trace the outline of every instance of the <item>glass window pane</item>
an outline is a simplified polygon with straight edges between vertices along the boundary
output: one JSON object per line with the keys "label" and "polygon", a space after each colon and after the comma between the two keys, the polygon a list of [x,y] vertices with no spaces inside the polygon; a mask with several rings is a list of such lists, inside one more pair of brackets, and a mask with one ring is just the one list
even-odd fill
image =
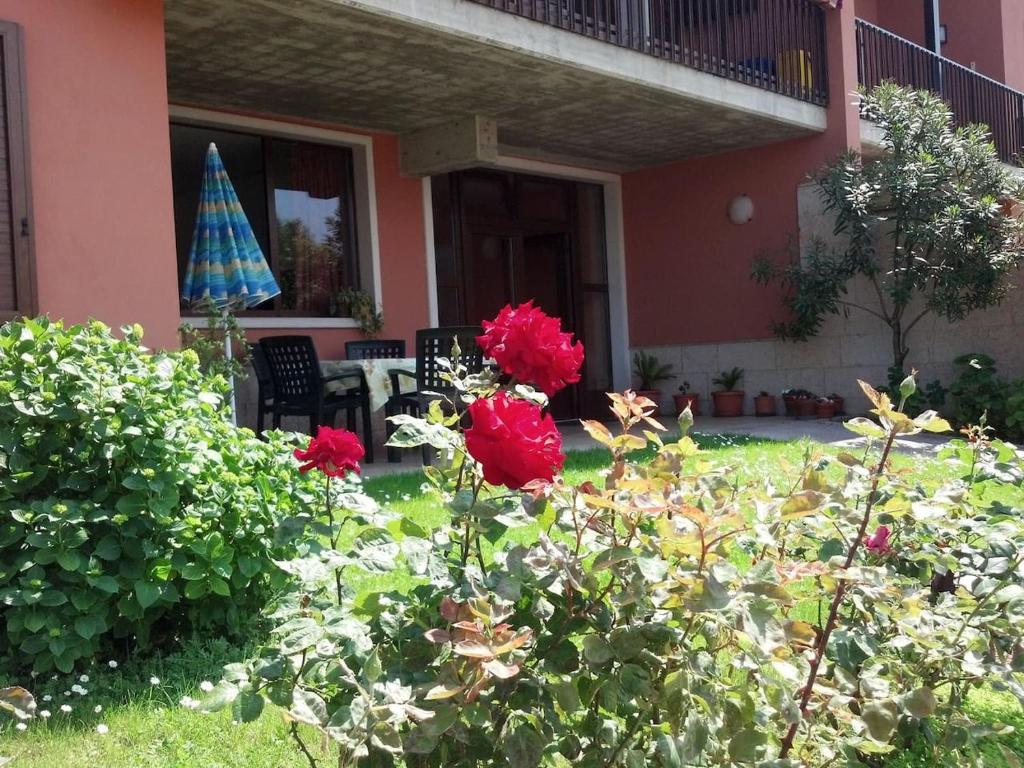
{"label": "glass window pane", "polygon": [[269,261],[269,230],[266,203],[266,186],[261,139],[256,136],[202,127],[172,124],[170,128],[174,217],[179,273],[179,289],[183,280],[196,220],[207,151],[211,142],[216,143],[223,163],[259,245]]}
{"label": "glass window pane", "polygon": [[343,148],[274,139],[270,143],[270,174],[273,190],[276,230],[276,257],[272,266],[282,290],[282,307],[305,315],[322,316],[339,314],[338,293],[343,287],[359,287],[359,278],[354,236],[354,203],[352,195],[351,151]]}

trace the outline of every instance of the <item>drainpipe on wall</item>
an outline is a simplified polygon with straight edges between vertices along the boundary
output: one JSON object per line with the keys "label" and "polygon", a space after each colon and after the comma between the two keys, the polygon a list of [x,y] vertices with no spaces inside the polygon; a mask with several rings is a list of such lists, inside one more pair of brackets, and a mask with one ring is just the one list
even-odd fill
{"label": "drainpipe on wall", "polygon": [[941,56],[940,18],[939,0],[923,0],[924,4],[925,24],[926,48]]}
{"label": "drainpipe on wall", "polygon": [[[941,58],[940,12],[939,5],[940,0],[923,0],[924,7],[926,47]],[[936,89],[939,93],[943,93],[942,82],[943,77],[941,61],[936,64]]]}

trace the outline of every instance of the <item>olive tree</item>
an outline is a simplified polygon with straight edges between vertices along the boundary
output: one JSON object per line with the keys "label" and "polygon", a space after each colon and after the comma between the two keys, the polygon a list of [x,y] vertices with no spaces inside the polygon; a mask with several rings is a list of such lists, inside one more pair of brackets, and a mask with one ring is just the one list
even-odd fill
{"label": "olive tree", "polygon": [[[984,125],[955,126],[949,106],[933,93],[884,84],[862,96],[862,115],[880,129],[884,152],[876,159],[868,159],[851,150],[834,160],[817,177],[826,212],[835,216],[835,234],[842,245],[831,249],[818,242],[799,260],[782,266],[763,256],[755,261],[753,275],[759,282],[783,284],[788,318],[774,325],[777,336],[803,341],[818,333],[826,316],[856,310],[873,315],[890,327],[894,370],[902,370],[909,351],[909,334],[931,312],[952,322],[962,319],[973,311],[998,304],[1008,294],[1009,276],[1022,262],[1022,220],[1017,216],[1020,185],[1010,169],[1000,159]],[[873,289],[867,302],[855,301],[848,290],[852,280],[865,278]]]}

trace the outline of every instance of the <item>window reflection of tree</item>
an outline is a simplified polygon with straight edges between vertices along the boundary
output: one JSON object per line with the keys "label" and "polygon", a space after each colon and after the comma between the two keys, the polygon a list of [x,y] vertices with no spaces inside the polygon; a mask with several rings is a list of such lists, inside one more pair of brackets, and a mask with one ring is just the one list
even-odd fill
{"label": "window reflection of tree", "polygon": [[318,315],[337,315],[340,309],[336,302],[339,291],[344,287],[353,285],[346,257],[348,227],[344,210],[339,200],[338,211],[325,219],[326,236],[319,238],[315,236],[307,222],[300,218],[290,218],[278,222],[278,240],[281,286],[286,305],[296,310]]}

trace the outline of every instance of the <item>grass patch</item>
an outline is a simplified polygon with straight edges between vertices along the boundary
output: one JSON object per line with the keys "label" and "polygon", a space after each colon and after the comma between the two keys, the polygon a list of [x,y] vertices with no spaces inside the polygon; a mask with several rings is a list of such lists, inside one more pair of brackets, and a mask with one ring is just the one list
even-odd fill
{"label": "grass patch", "polygon": [[[262,638],[259,629],[253,630],[246,645],[234,645],[221,639],[205,638],[188,641],[177,653],[123,662],[115,671],[102,661],[87,670],[88,683],[69,676],[36,681],[32,688],[52,717],[33,722],[25,733],[16,731],[8,720],[0,728],[0,756],[13,757],[11,768],[300,768],[308,764],[293,747],[283,720],[271,712],[252,725],[232,726],[229,714],[205,715],[178,706],[182,696],[197,696],[201,680],[217,681],[223,664],[241,659]],[[733,467],[740,483],[790,478],[809,449],[834,454],[839,451],[807,442],[782,442],[759,438],[697,434],[697,442],[712,455],[715,463]],[[418,471],[366,480],[365,487],[378,501],[429,530],[442,524],[447,516],[433,497],[420,491],[425,477]],[[970,697],[967,709],[985,722],[1011,724],[1017,732],[1000,740],[1024,759],[1024,712],[1013,697],[983,690]],[[596,478],[609,463],[608,453],[601,448],[569,453],[564,474],[570,484]],[[924,483],[940,482],[956,475],[957,469],[938,461],[897,455],[897,465],[914,470]],[[902,752],[887,764],[892,768],[924,768],[936,764],[931,754],[921,745]],[[407,572],[362,579],[359,590],[407,589],[413,581]],[[513,530],[515,541],[537,536],[535,527]],[[1007,766],[993,741],[989,765]],[[1012,503],[1023,504],[1020,489],[1012,489]],[[814,621],[815,604],[799,606]],[[71,691],[73,683],[89,691],[83,696]],[[59,713],[62,703],[73,707],[70,714]],[[109,729],[105,735],[96,731],[100,723]],[[150,684],[150,677],[160,678],[158,684]]]}

